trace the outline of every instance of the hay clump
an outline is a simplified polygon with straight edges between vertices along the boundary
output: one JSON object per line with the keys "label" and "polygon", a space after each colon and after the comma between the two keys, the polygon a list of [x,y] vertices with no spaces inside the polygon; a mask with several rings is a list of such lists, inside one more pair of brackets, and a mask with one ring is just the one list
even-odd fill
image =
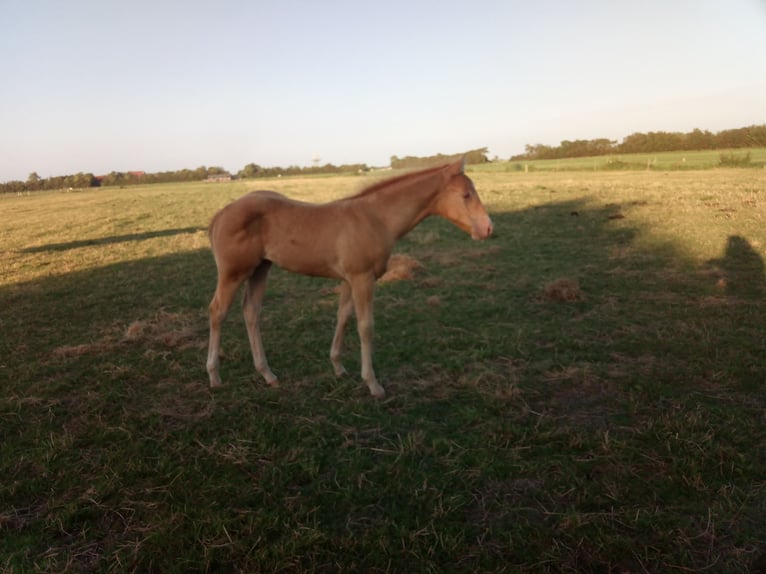
{"label": "hay clump", "polygon": [[402,254],[395,254],[390,257],[387,264],[387,270],[379,279],[381,283],[396,281],[413,279],[416,271],[423,269],[424,266],[416,259],[410,256]]}
{"label": "hay clump", "polygon": [[205,344],[192,321],[193,318],[181,314],[161,311],[151,320],[136,320],[129,325],[123,334],[123,342],[156,344],[162,347],[183,349],[190,348],[202,348]]}
{"label": "hay clump", "polygon": [[147,322],[145,321],[136,320],[129,325],[125,332],[124,336],[124,340],[129,341],[136,341],[144,337],[148,326]]}

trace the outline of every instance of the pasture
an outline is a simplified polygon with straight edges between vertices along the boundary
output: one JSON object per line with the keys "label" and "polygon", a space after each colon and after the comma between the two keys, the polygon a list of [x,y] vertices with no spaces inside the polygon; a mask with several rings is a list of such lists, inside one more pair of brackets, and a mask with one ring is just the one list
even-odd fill
{"label": "pasture", "polygon": [[602,156],[538,160],[516,160],[485,164],[477,168],[483,171],[550,171],[651,170],[657,171],[668,170],[694,170],[718,168],[721,163],[741,166],[745,165],[755,168],[763,168],[766,164],[766,148],[750,148],[746,149],[686,151],[622,154]]}
{"label": "pasture", "polygon": [[328,357],[335,317],[335,282],[271,271],[261,330],[267,354],[282,386],[270,389],[253,368],[241,312],[234,306],[223,332],[222,388],[210,391],[205,370],[208,303],[215,287],[215,267],[207,244],[206,225],[215,211],[250,188],[275,189],[297,199],[324,201],[350,194],[371,181],[366,177],[288,178],[219,184],[186,184],[0,197],[0,433],[0,569],[6,572],[207,572],[746,572],[766,570],[766,171],[753,170],[521,173],[484,170],[468,171],[495,223],[496,238],[478,243],[442,220],[427,219],[394,250],[417,261],[408,278],[379,284],[375,300],[375,369],[388,394],[383,401],[373,399],[359,376],[358,339],[350,328],[344,355],[350,376],[336,380]]}

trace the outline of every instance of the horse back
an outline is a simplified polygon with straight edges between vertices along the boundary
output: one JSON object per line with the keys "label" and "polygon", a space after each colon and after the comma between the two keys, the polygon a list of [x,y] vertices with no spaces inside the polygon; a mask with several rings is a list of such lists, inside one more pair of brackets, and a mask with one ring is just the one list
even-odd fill
{"label": "horse back", "polygon": [[375,217],[356,202],[339,201],[322,204],[313,204],[294,200],[272,191],[256,191],[239,198],[218,212],[211,223],[210,230],[211,242],[218,262],[220,251],[227,251],[231,257],[255,267],[266,259],[289,271],[310,275],[345,279],[352,274],[371,271],[376,275],[383,273],[394,239],[387,236]]}

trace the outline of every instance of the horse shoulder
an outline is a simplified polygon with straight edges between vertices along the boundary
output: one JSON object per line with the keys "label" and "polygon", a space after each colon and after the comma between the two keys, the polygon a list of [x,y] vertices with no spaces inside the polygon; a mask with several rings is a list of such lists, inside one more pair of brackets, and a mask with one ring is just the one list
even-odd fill
{"label": "horse shoulder", "polygon": [[347,272],[352,273],[360,273],[372,271],[377,278],[385,272],[387,261],[396,241],[396,237],[392,235],[378,215],[366,206],[352,202],[339,204],[338,220],[342,222],[342,231],[339,235],[337,244],[338,256]]}

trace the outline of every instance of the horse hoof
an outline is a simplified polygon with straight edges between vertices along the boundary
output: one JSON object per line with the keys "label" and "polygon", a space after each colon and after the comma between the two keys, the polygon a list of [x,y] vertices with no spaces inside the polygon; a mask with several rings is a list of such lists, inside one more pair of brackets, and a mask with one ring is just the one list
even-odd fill
{"label": "horse hoof", "polygon": [[385,391],[383,387],[378,384],[374,384],[376,385],[370,386],[370,392],[373,397],[377,399],[381,399],[385,397]]}
{"label": "horse hoof", "polygon": [[271,381],[267,381],[267,383],[270,387],[275,388],[279,388],[280,386],[279,380],[277,379],[275,379]]}

